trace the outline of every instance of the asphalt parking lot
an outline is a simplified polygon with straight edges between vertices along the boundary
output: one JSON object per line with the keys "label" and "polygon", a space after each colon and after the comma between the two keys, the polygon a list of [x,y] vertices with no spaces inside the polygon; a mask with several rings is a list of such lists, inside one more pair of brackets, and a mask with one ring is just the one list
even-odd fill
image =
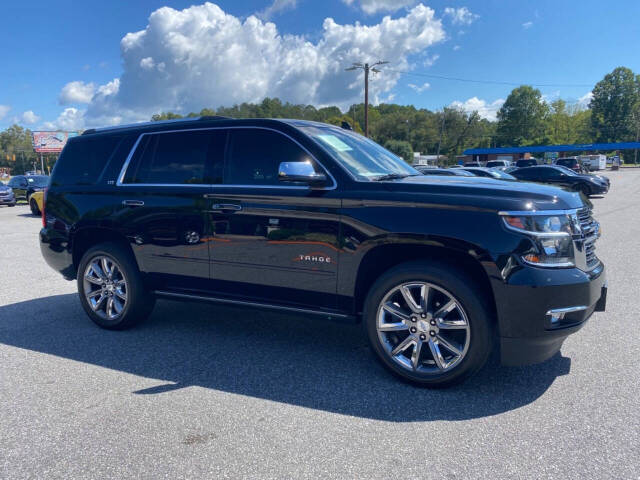
{"label": "asphalt parking lot", "polygon": [[609,290],[607,312],[596,314],[582,330],[568,339],[559,354],[544,364],[516,369],[492,364],[465,385],[445,391],[422,390],[396,381],[372,360],[359,327],[315,322],[304,318],[206,305],[159,301],[149,321],[128,332],[106,332],[91,324],[77,300],[75,283],[65,281],[42,261],[37,239],[41,219],[31,216],[27,206],[0,207],[0,478],[442,478],[547,478],[640,479],[640,261],[637,253],[640,236],[640,169],[609,173],[613,186],[607,197],[591,199],[604,232],[597,253],[608,266]]}

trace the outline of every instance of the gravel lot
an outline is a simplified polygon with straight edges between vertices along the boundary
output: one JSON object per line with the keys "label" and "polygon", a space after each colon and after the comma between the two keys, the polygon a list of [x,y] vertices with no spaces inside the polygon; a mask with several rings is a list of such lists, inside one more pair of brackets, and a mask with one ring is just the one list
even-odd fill
{"label": "gravel lot", "polygon": [[129,332],[107,332],[94,327],[80,307],[74,282],[66,282],[43,262],[37,241],[40,219],[31,216],[27,206],[0,207],[0,478],[440,478],[547,478],[640,479],[640,347],[638,323],[640,316],[640,264],[637,253],[640,236],[640,169],[608,173],[613,188],[606,198],[594,198],[595,214],[604,229],[597,251],[608,267],[609,295],[607,312],[596,314],[584,328],[566,341],[560,354],[542,365],[508,369],[494,364],[462,386],[446,391],[428,391],[397,382],[371,359],[359,327],[317,323],[304,318],[205,305],[159,301],[150,321]]}

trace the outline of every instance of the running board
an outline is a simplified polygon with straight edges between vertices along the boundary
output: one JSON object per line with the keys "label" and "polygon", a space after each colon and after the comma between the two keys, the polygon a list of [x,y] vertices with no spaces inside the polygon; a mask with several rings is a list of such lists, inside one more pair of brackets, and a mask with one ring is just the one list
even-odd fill
{"label": "running board", "polygon": [[249,301],[235,300],[226,298],[206,296],[202,295],[188,294],[157,290],[153,293],[159,297],[170,299],[201,301],[222,304],[255,308],[318,316],[328,320],[351,323],[357,323],[357,318],[353,315],[331,312],[302,308]]}

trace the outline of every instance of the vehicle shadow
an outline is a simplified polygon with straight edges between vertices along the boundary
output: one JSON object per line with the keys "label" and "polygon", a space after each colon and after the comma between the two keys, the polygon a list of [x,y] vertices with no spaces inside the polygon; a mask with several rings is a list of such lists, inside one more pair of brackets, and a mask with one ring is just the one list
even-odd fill
{"label": "vehicle shadow", "polygon": [[359,325],[343,325],[296,316],[214,305],[160,301],[149,320],[136,328],[122,332],[102,331],[87,318],[75,293],[41,298],[0,307],[0,343],[167,382],[162,385],[132,392],[143,395],[153,395],[190,386],[197,386],[358,417],[397,422],[470,419],[494,415],[527,405],[541,396],[558,376],[569,373],[571,360],[559,354],[543,364],[528,367],[508,368],[498,365],[495,359],[477,375],[462,385],[448,390],[427,390],[404,383],[387,373],[371,356]]}

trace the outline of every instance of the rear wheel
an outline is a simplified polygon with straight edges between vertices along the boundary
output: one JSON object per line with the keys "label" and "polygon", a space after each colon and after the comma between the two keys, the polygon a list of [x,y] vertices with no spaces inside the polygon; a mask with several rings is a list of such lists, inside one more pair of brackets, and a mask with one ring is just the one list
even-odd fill
{"label": "rear wheel", "polygon": [[364,323],[368,339],[377,357],[386,368],[401,378],[423,386],[432,387],[447,387],[463,381],[481,368],[488,358],[492,345],[492,323],[482,296],[463,272],[444,264],[427,262],[411,262],[397,267],[384,274],[371,289],[367,298],[364,313]]}
{"label": "rear wheel", "polygon": [[130,252],[119,245],[114,243],[103,243],[88,250],[83,256],[78,269],[78,289],[82,305],[86,312],[93,321],[100,326],[107,329],[119,330],[128,328],[148,317],[154,306],[155,300],[145,287],[142,277]]}
{"label": "rear wheel", "polygon": [[32,213],[34,216],[38,216],[41,214],[36,201],[32,198],[29,203],[30,209]]}

